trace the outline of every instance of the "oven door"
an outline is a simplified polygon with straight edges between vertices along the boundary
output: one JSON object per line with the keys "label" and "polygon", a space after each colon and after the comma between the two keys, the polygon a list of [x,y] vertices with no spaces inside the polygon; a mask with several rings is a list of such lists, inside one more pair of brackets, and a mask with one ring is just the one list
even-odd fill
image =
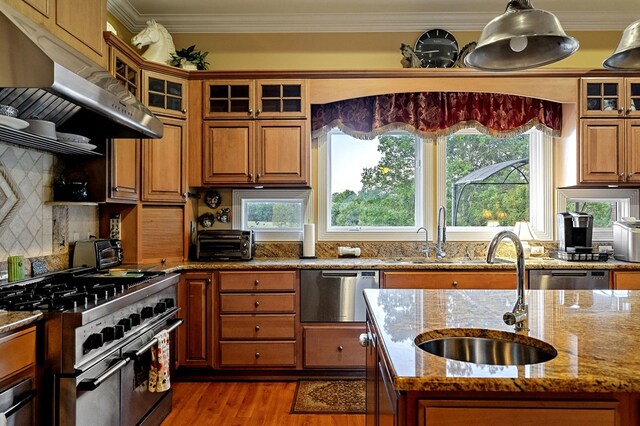
{"label": "oven door", "polygon": [[183,323],[183,319],[169,319],[155,326],[137,339],[133,341],[123,348],[122,353],[124,357],[130,360],[129,364],[121,370],[121,405],[122,413],[121,418],[123,426],[131,426],[140,424],[149,425],[159,425],[171,410],[172,398],[171,389],[164,392],[148,392],[148,381],[150,362],[150,351],[158,342],[156,335],[162,331],[172,332]]}
{"label": "oven door", "polygon": [[0,412],[4,413],[7,426],[34,426],[34,414],[33,399],[36,393],[34,389],[32,380],[28,378],[12,386],[0,393]]}

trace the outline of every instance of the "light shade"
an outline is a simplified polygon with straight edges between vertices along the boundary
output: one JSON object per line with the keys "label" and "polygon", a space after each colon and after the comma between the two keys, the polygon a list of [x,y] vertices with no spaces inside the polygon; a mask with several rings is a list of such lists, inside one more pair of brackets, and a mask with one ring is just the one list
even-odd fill
{"label": "light shade", "polygon": [[640,19],[627,27],[624,31],[618,46],[612,55],[603,62],[603,67],[607,69],[616,70],[635,70],[640,69]]}
{"label": "light shade", "polygon": [[565,33],[556,17],[550,12],[533,8],[529,0],[515,0],[509,2],[505,12],[488,23],[483,30],[475,50],[465,57],[465,65],[472,68],[489,71],[512,71],[537,67],[556,62],[573,54],[579,47],[578,41]]}
{"label": "light shade", "polygon": [[529,222],[520,221],[515,223],[513,230],[514,233],[519,237],[521,241],[527,241],[536,240],[532,230]]}

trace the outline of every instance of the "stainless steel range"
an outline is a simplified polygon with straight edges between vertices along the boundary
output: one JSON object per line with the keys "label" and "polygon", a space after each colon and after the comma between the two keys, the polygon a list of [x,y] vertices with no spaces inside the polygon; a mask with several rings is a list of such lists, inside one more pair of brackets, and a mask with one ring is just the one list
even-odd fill
{"label": "stainless steel range", "polygon": [[182,323],[182,319],[176,319],[178,274],[161,274],[157,272],[141,272],[122,277],[113,277],[93,269],[81,268],[15,284],[0,287],[0,307],[9,310],[42,310],[44,315],[38,356],[42,366],[39,372],[40,383],[38,387],[41,413],[45,413],[39,421],[45,424],[74,425],[116,425],[159,424],[171,409],[171,392],[153,393],[147,390],[149,359],[148,351],[158,342],[156,335],[163,330],[172,331]]}

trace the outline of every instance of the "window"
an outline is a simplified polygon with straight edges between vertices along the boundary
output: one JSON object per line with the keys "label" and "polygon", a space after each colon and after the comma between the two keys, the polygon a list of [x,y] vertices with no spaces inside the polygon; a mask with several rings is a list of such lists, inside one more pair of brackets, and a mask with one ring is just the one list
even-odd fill
{"label": "window", "polygon": [[613,241],[613,222],[619,220],[624,217],[632,216],[638,218],[639,214],[639,204],[638,190],[632,189],[608,189],[558,189],[557,212],[574,211],[579,211],[589,213],[593,215],[593,230],[592,239],[595,241]]}
{"label": "window", "polygon": [[552,195],[553,191],[551,164],[552,147],[550,138],[535,129],[509,138],[498,138],[483,134],[473,129],[464,129],[450,136],[439,138],[437,144],[437,156],[438,204],[447,207],[447,237],[451,240],[488,240],[500,229],[513,226],[516,221],[530,221],[538,240],[553,239]]}
{"label": "window", "polygon": [[424,209],[425,191],[422,164],[424,156],[422,140],[405,132],[391,132],[383,134],[373,140],[359,140],[334,129],[319,141],[319,179],[318,186],[320,206],[318,240],[392,240],[415,239],[416,229],[424,224]]}
{"label": "window", "polygon": [[235,190],[233,194],[233,211],[240,213],[232,216],[233,229],[254,230],[256,241],[302,241],[303,224],[311,221],[312,215],[311,191],[287,190]]}

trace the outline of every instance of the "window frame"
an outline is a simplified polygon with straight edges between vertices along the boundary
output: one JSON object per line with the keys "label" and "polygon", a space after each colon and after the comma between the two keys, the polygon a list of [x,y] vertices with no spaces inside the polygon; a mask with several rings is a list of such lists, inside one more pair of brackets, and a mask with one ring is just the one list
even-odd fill
{"label": "window frame", "polygon": [[[330,137],[335,134],[343,134],[339,129],[333,129],[317,138],[318,154],[318,230],[317,237],[318,241],[424,241],[424,234],[416,232],[419,227],[431,222],[432,218],[429,200],[433,200],[433,191],[432,186],[427,184],[429,179],[427,171],[423,164],[432,164],[433,160],[432,149],[432,144],[417,136],[413,135],[416,139],[417,144],[416,161],[416,226],[400,227],[374,227],[345,229],[330,226],[331,208],[329,191],[331,179],[330,160]],[[407,132],[397,131],[391,131],[384,134],[408,134]]]}
{"label": "window frame", "polygon": [[270,201],[287,200],[298,200],[303,202],[303,212],[302,225],[300,230],[292,231],[284,231],[276,229],[270,230],[259,230],[254,228],[255,241],[303,241],[303,235],[304,223],[313,223],[313,203],[312,190],[308,189],[303,190],[275,189],[241,189],[232,191],[232,211],[238,213],[232,215],[232,225],[233,229],[240,229],[247,230],[245,218],[244,204],[246,200],[266,200]]}
{"label": "window frame", "polygon": [[[581,188],[571,189],[557,189],[557,212],[562,212],[566,211],[567,201],[569,199],[588,202],[615,202],[617,213],[619,219],[630,216],[638,218],[640,215],[639,198],[639,190],[628,188],[611,188],[603,189]],[[592,241],[613,241],[613,227],[609,228],[597,228],[593,227]]]}

